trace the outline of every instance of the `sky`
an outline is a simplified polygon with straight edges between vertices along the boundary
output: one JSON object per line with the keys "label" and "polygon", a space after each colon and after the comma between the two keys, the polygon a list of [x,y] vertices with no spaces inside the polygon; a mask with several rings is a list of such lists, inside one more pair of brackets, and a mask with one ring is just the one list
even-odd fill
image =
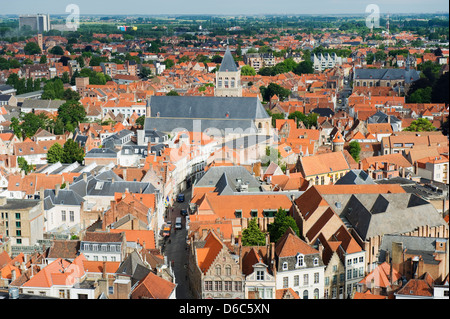
{"label": "sky", "polygon": [[424,13],[449,12],[449,0],[318,0],[314,1],[308,0],[200,0],[78,0],[0,0],[0,14],[33,14],[38,13],[65,14],[67,5],[76,4],[79,8],[81,14],[103,14],[107,15],[118,14],[132,15],[139,14],[157,15],[162,14],[209,14],[232,15],[285,14],[365,14],[366,6],[370,4],[376,4],[380,9],[380,13]]}

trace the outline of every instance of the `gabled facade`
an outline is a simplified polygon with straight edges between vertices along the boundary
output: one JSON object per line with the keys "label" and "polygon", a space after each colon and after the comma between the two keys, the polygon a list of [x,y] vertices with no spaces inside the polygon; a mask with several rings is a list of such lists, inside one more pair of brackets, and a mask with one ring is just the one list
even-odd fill
{"label": "gabled facade", "polygon": [[189,258],[189,264],[188,277],[190,281],[190,285],[194,298],[203,299],[213,299],[217,298],[236,299],[244,299],[244,288],[245,276],[242,274],[239,263],[239,256],[232,253],[216,234],[213,230],[210,230],[204,241],[191,244],[191,252]]}
{"label": "gabled facade", "polygon": [[311,247],[298,237],[290,227],[283,237],[277,242],[275,247],[276,261],[276,285],[277,289],[282,289],[291,288],[303,299],[323,299],[324,295],[324,274],[325,266],[320,255],[319,251]]}

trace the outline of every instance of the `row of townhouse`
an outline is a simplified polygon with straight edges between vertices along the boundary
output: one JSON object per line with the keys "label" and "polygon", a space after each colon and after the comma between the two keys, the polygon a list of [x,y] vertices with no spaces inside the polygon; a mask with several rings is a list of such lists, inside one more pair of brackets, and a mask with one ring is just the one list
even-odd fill
{"label": "row of townhouse", "polygon": [[[345,177],[343,183],[332,185],[313,185],[305,191],[283,192],[263,191],[264,186],[242,167],[237,166],[209,167],[204,177],[194,184],[190,220],[190,266],[189,275],[194,296],[201,298],[253,298],[256,290],[259,298],[276,298],[279,289],[293,289],[294,295],[300,298],[350,298],[367,283],[366,276],[385,260],[381,249],[386,234],[401,234],[404,241],[417,236],[428,236],[438,241],[448,236],[448,224],[432,204],[413,193],[407,193],[401,185],[379,184],[346,184],[349,178]],[[299,234],[285,234],[286,238],[271,245],[268,241],[266,247],[255,247],[252,267],[244,265],[246,248],[241,245],[239,238],[251,219],[255,219],[263,232],[268,230],[268,225],[273,223],[275,212],[280,208],[286,210],[295,220],[300,230]],[[283,242],[297,242],[298,247],[288,250],[285,256],[281,247]],[[244,191],[239,186],[239,181],[248,186]],[[316,259],[307,256],[307,251],[312,252]],[[445,264],[440,275],[445,278]],[[405,279],[411,275],[404,272]],[[263,271],[257,274],[256,269]]]}
{"label": "row of townhouse", "polygon": [[15,256],[11,256],[5,251],[0,254],[0,287],[9,288],[11,298],[17,298],[21,295],[32,297],[67,299],[138,299],[143,298],[166,299],[176,299],[175,280],[173,270],[155,249],[152,231],[130,230],[117,229],[113,232],[87,231],[80,240],[46,240],[48,246],[39,251],[35,251],[30,254],[19,253]]}
{"label": "row of townhouse", "polygon": [[282,238],[276,243],[271,243],[265,246],[238,246],[236,250],[231,249],[214,230],[210,230],[204,238],[199,238],[192,243],[189,258],[189,273],[190,285],[193,295],[200,299],[218,298],[265,299],[297,298],[310,299],[322,299],[324,295],[324,266],[319,251],[311,247],[301,240],[292,230],[288,229]]}

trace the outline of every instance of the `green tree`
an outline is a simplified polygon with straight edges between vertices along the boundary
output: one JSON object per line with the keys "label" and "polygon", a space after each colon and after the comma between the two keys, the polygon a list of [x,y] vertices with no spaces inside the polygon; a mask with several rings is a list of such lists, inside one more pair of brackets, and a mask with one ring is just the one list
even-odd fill
{"label": "green tree", "polygon": [[450,104],[449,93],[449,74],[450,73],[446,72],[438,78],[438,79],[432,87],[431,100],[432,103],[445,103],[446,105]]}
{"label": "green tree", "polygon": [[23,172],[24,170],[25,175],[29,175],[27,174],[32,171],[33,167],[32,165],[28,164],[28,162],[22,157],[18,157],[17,159],[17,163],[19,167]]}
{"label": "green tree", "polygon": [[275,216],[273,223],[268,225],[268,229],[270,234],[270,242],[277,242],[284,234],[290,226],[298,236],[300,232],[299,229],[293,217],[289,216],[287,212],[283,208],[279,208]]}
{"label": "green tree", "polygon": [[72,139],[68,139],[64,145],[63,150],[63,155],[61,161],[63,163],[72,163],[77,162],[81,164],[83,162],[85,154],[83,148],[82,148]]}
{"label": "green tree", "polygon": [[50,53],[56,55],[64,55],[64,51],[63,48],[57,45],[53,47],[49,52]]}
{"label": "green tree", "polygon": [[79,101],[81,98],[80,94],[77,92],[69,88],[65,90],[63,94],[63,99],[66,101],[72,100],[77,101]]}
{"label": "green tree", "polygon": [[254,68],[248,65],[246,65],[241,68],[241,75],[244,76],[255,76],[256,74],[256,72]]}
{"label": "green tree", "polygon": [[269,110],[267,111],[268,115],[272,117],[272,126],[275,127],[276,127],[276,120],[279,119],[285,119],[284,114],[278,113],[273,113],[269,111],[271,110]]}
{"label": "green tree", "polygon": [[267,88],[263,86],[261,88],[260,86],[260,91],[263,97],[264,101],[265,101],[269,102],[274,95],[277,95],[281,102],[282,101],[283,101],[290,96],[291,92],[290,90],[286,89],[279,85],[275,83],[270,83]]}
{"label": "green tree", "polygon": [[45,115],[38,116],[33,113],[27,113],[25,114],[21,114],[20,119],[20,125],[18,119],[12,118],[13,128],[14,133],[15,131],[16,136],[24,138],[33,136],[39,128],[45,128],[46,124]]}
{"label": "green tree", "polygon": [[424,118],[418,118],[418,119],[411,122],[410,126],[407,127],[403,130],[406,131],[418,132],[427,131],[435,131],[436,129],[433,125],[428,119]]}
{"label": "green tree", "polygon": [[54,143],[50,148],[47,153],[47,162],[51,164],[59,162],[61,162],[63,158],[64,154],[64,150],[62,146],[58,143]]}
{"label": "green tree", "polygon": [[140,72],[140,77],[144,78],[147,77],[151,76],[151,72],[150,68],[146,67],[143,67]]}
{"label": "green tree", "polygon": [[265,239],[265,235],[260,229],[257,223],[257,222],[256,218],[252,218],[249,222],[248,227],[242,231],[242,245],[245,246],[264,246],[266,243]]}
{"label": "green tree", "polygon": [[42,97],[41,98],[45,100],[52,100],[59,99],[59,100],[63,98],[64,90],[64,84],[62,80],[58,78],[53,79],[55,80],[49,81],[44,85]]}
{"label": "green tree", "polygon": [[360,158],[360,154],[361,150],[360,144],[356,141],[353,141],[349,143],[349,152],[353,159],[357,162],[359,162]]}
{"label": "green tree", "polygon": [[62,104],[58,109],[58,114],[57,119],[60,119],[63,123],[67,131],[73,132],[75,128],[81,122],[85,121],[86,116],[86,112],[83,106],[78,101],[74,100],[69,100]]}
{"label": "green tree", "polygon": [[36,42],[29,42],[25,45],[24,50],[24,51],[27,55],[31,55],[40,54],[41,52],[41,50],[39,46]]}
{"label": "green tree", "polygon": [[165,95],[170,96],[179,96],[179,95],[176,91],[172,90]]}
{"label": "green tree", "polygon": [[68,72],[64,72],[62,75],[62,78],[61,79],[63,83],[69,83],[70,81],[69,73]]}
{"label": "green tree", "polygon": [[288,119],[294,119],[296,121],[297,125],[298,128],[298,122],[303,122],[306,126],[307,120],[307,116],[301,112],[300,111],[296,111],[290,114],[289,113]]}
{"label": "green tree", "polygon": [[136,118],[136,124],[142,126],[143,128],[145,121],[145,115],[140,116],[137,120]]}
{"label": "green tree", "polygon": [[167,69],[173,68],[172,67],[175,65],[174,61],[170,59],[166,59],[163,63],[164,63]]}
{"label": "green tree", "polygon": [[411,94],[407,99],[409,104],[410,103],[421,103],[419,104],[426,103],[431,103],[432,97],[432,87],[428,86],[430,87],[422,88],[418,89]]}
{"label": "green tree", "polygon": [[305,74],[310,74],[314,73],[313,61],[306,60],[301,62],[300,62],[293,71],[294,73],[298,75]]}

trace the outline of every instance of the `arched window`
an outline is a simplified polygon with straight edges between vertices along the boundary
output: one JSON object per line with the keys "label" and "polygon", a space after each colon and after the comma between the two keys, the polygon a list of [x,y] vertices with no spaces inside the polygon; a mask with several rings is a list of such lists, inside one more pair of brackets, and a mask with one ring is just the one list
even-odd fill
{"label": "arched window", "polygon": [[287,270],[288,268],[288,263],[286,262],[284,262],[282,266],[283,271],[284,270]]}
{"label": "arched window", "polygon": [[364,81],[362,86],[365,87],[367,86],[366,81],[365,83]]}
{"label": "arched window", "polygon": [[308,290],[304,290],[303,293],[303,299],[308,299]]}
{"label": "arched window", "polygon": [[221,269],[220,265],[218,265],[215,267],[216,273],[216,275],[219,276],[221,275]]}
{"label": "arched window", "polygon": [[231,276],[231,266],[227,265],[225,268],[225,273],[227,276]]}
{"label": "arched window", "polygon": [[317,288],[315,289],[314,290],[314,299],[319,299],[319,289]]}

